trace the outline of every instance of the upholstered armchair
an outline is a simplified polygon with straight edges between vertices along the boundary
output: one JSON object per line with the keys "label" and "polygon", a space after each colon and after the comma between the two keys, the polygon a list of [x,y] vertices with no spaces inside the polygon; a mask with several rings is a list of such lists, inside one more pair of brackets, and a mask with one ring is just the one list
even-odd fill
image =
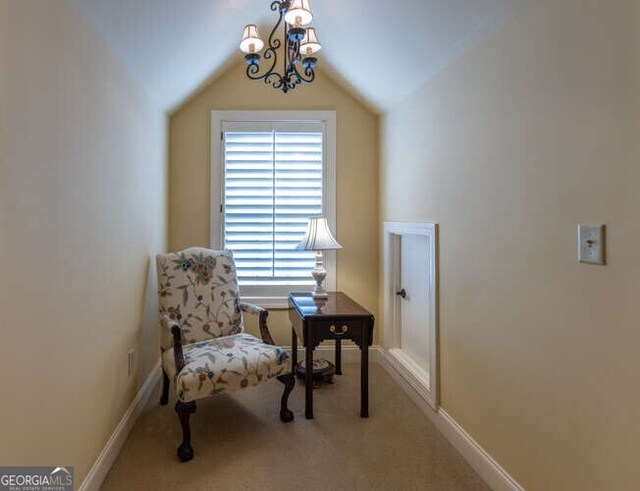
{"label": "upholstered armchair", "polygon": [[[219,251],[203,248],[190,248],[176,253],[161,254],[156,257],[159,295],[159,313],[162,330],[161,344],[163,376],[162,404],[167,405],[170,383],[175,387],[177,400],[175,407],[183,432],[183,440],[177,450],[178,457],[183,462],[193,459],[189,421],[191,414],[195,412],[197,399],[244,389],[275,378],[284,384],[284,392],[281,399],[280,418],[283,422],[293,421],[293,414],[287,407],[288,397],[294,386],[295,380],[290,370],[287,352],[274,344],[267,326],[268,311],[258,306],[241,302],[234,261],[231,251]],[[243,316],[244,312],[259,316],[260,339],[243,331]]]}

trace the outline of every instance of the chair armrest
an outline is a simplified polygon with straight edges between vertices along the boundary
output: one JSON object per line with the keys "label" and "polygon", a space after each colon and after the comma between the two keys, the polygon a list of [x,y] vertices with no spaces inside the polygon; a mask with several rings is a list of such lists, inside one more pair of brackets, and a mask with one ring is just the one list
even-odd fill
{"label": "chair armrest", "polygon": [[160,314],[159,317],[160,322],[162,327],[163,327],[167,329],[171,332],[174,326],[180,328],[178,321],[175,320],[170,318],[167,314]]}
{"label": "chair armrest", "polygon": [[267,309],[254,304],[243,302],[239,302],[238,307],[242,312],[250,313],[255,315],[259,315],[259,324],[260,334],[263,340],[266,344],[275,345],[275,344],[268,328],[267,322],[267,318],[269,313]]}
{"label": "chair armrest", "polygon": [[262,313],[263,312],[269,312],[264,308],[257,305],[245,302],[238,302],[238,307],[239,307],[241,311],[249,313],[258,315]]}
{"label": "chair armrest", "polygon": [[176,373],[178,373],[185,367],[184,356],[182,346],[182,338],[181,329],[179,323],[165,314],[160,314],[160,322],[163,327],[168,329],[171,331],[173,338],[174,356],[176,369]]}

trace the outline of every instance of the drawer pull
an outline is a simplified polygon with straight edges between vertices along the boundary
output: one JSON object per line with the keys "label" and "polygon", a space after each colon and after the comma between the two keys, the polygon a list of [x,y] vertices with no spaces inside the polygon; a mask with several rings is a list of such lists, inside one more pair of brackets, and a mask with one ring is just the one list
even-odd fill
{"label": "drawer pull", "polygon": [[348,326],[344,325],[341,328],[341,332],[337,332],[336,326],[335,325],[331,325],[329,329],[331,333],[335,335],[336,336],[341,336],[348,332]]}

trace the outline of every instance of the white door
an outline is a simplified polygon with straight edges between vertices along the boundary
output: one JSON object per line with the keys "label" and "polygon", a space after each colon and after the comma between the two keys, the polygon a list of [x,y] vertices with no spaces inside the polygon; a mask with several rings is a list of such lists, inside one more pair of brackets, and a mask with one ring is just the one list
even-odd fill
{"label": "white door", "polygon": [[438,314],[437,296],[438,286],[437,248],[438,225],[433,223],[401,222],[384,222],[384,296],[384,325],[391,328],[386,330],[383,343],[388,355],[387,359],[391,365],[414,390],[436,411],[438,406],[438,338],[437,334]]}
{"label": "white door", "polygon": [[429,239],[426,235],[412,234],[401,235],[400,266],[400,283],[401,287],[397,299],[400,309],[400,348],[424,373],[428,378],[430,358],[430,322],[431,316],[430,307],[432,303],[430,288],[430,258],[431,252]]}

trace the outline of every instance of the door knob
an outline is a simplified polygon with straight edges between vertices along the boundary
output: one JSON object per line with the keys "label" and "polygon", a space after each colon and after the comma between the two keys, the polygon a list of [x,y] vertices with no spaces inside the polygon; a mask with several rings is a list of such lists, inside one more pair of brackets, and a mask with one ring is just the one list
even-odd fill
{"label": "door knob", "polygon": [[406,299],[407,295],[407,294],[404,288],[400,289],[402,290],[396,292],[396,294],[403,298],[404,299]]}

